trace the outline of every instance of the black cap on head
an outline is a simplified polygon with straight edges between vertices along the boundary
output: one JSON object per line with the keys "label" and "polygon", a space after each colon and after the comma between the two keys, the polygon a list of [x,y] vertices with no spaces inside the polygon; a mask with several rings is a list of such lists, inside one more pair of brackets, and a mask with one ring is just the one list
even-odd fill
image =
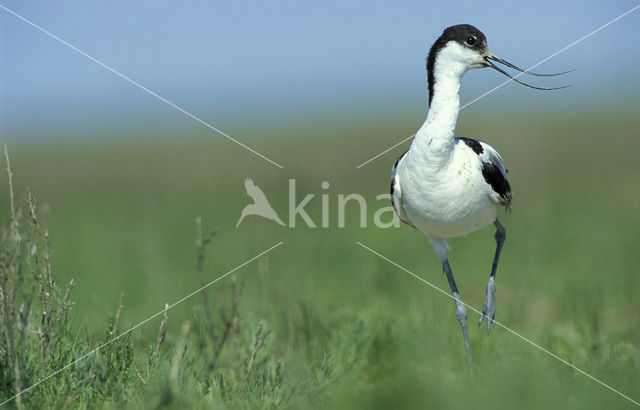
{"label": "black cap on head", "polygon": [[429,104],[430,106],[433,94],[434,75],[433,71],[437,54],[448,42],[453,41],[480,51],[487,47],[486,38],[484,34],[477,28],[469,24],[461,24],[459,25],[451,26],[445,29],[440,37],[436,41],[431,48],[427,58],[428,85],[429,87]]}
{"label": "black cap on head", "polygon": [[455,41],[459,43],[473,48],[482,49],[483,46],[486,46],[486,38],[484,34],[474,26],[467,24],[462,24],[449,27],[445,29],[434,45],[435,46],[441,41],[443,46],[450,41]]}

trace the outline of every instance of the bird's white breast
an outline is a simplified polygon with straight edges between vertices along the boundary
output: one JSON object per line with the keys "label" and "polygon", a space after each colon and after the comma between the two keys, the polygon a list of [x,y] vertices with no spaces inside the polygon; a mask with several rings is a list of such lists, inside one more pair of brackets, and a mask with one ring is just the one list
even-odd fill
{"label": "bird's white breast", "polygon": [[403,206],[408,217],[415,226],[430,237],[447,238],[465,235],[492,223],[495,219],[497,206],[490,198],[491,188],[485,181],[481,169],[481,163],[477,155],[463,143],[456,143],[447,161],[441,161],[437,158],[431,158],[427,155],[409,155],[399,166],[398,173],[402,190]]}

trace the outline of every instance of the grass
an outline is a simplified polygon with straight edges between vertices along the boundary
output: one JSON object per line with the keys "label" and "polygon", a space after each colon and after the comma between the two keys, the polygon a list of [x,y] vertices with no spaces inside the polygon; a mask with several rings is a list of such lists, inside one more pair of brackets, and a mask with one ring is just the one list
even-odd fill
{"label": "grass", "polygon": [[[250,145],[285,166],[281,170],[218,138],[178,140],[167,134],[149,142],[48,146],[10,146],[17,204],[24,204],[20,229],[42,244],[48,230],[51,273],[63,298],[72,277],[75,285],[58,326],[50,355],[42,356],[37,333],[28,333],[20,360],[22,389],[141,321],[278,242],[283,245],[208,289],[207,300],[198,294],[123,337],[8,404],[15,407],[110,407],[411,408],[633,408],[633,404],[499,328],[488,337],[483,329],[470,328],[476,375],[474,384],[469,382],[461,336],[451,300],[355,244],[358,240],[445,290],[446,281],[424,236],[406,227],[398,229],[358,228],[355,207],[348,209],[346,229],[337,229],[337,194],[362,193],[370,203],[369,222],[378,206],[374,196],[387,192],[389,167],[399,152],[387,155],[356,171],[355,166],[394,142],[388,135],[411,135],[412,127],[391,122],[371,126],[339,125],[302,136],[295,132],[252,140]],[[498,320],[636,400],[640,397],[637,381],[640,374],[640,318],[637,234],[640,223],[637,207],[640,199],[638,120],[633,117],[575,115],[541,121],[535,110],[528,119],[513,119],[511,123],[463,119],[458,134],[471,136],[465,124],[473,124],[474,135],[486,135],[505,158],[515,196],[513,213],[501,218],[508,235],[496,281]],[[308,193],[317,195],[305,209],[319,226],[322,194],[328,192],[331,228],[288,228],[251,216],[235,229],[241,209],[249,202],[242,183],[245,177],[253,177],[286,222],[288,178],[296,178],[298,201]],[[451,264],[465,302],[480,309],[494,248],[493,232],[487,229],[452,241]],[[21,327],[16,316],[4,316],[0,400],[12,396],[17,387],[7,348],[7,330]],[[24,271],[24,292],[34,294],[27,330],[41,328],[39,290],[28,271]],[[196,219],[200,216],[203,231],[216,230],[205,250],[196,244]],[[29,225],[26,185],[35,196],[39,230]],[[8,188],[0,189],[1,209],[11,216]],[[200,269],[193,266],[200,254],[205,256]],[[5,231],[11,231],[12,217],[6,218]],[[30,255],[24,242],[23,266]],[[16,246],[3,241],[3,253]],[[331,182],[328,190],[321,189],[321,181]],[[230,334],[220,346],[226,328]]]}

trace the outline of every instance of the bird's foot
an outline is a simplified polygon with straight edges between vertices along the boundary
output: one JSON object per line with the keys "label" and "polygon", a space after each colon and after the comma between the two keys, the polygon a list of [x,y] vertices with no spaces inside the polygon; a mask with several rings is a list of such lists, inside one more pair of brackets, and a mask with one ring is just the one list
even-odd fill
{"label": "bird's foot", "polygon": [[470,344],[469,335],[468,337],[467,317],[468,317],[466,308],[457,292],[454,292],[453,295],[456,305],[456,315],[460,323],[462,330],[464,341],[465,349],[468,361],[470,374],[473,379],[472,360]]}
{"label": "bird's foot", "polygon": [[489,278],[486,289],[486,295],[483,307],[482,315],[478,322],[478,326],[482,325],[483,320],[486,320],[487,332],[489,335],[492,327],[495,327],[495,313],[496,309],[495,298],[496,289],[495,288],[494,278],[493,276]]}

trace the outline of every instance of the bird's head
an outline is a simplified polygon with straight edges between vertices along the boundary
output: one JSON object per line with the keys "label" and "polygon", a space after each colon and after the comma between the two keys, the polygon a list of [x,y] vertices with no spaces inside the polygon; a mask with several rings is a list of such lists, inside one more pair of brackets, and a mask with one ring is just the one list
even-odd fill
{"label": "bird's head", "polygon": [[489,51],[485,35],[474,26],[467,24],[462,24],[446,28],[430,49],[427,59],[427,66],[430,88],[432,87],[437,75],[451,75],[460,77],[467,71],[471,69],[489,67],[496,70],[517,82],[528,87],[543,90],[553,90],[567,87],[539,87],[528,84],[514,77],[494,64],[493,61],[527,74],[537,76],[554,76],[568,73],[569,71],[559,73],[547,74],[534,73],[520,68],[496,56]]}
{"label": "bird's head", "polygon": [[486,67],[485,58],[489,53],[486,38],[484,34],[474,26],[466,24],[447,27],[432,46],[427,61],[427,70],[432,71],[436,70],[436,65],[446,66],[447,70],[463,73],[470,69]]}

